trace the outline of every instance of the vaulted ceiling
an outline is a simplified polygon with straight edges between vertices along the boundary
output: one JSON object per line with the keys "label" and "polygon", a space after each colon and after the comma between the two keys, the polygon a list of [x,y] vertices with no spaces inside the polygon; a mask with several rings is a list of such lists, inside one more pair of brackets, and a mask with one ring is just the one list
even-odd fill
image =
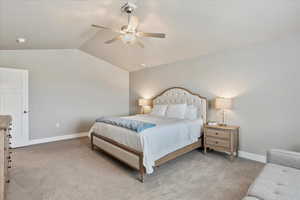
{"label": "vaulted ceiling", "polygon": [[[91,27],[92,22],[118,29],[127,22],[126,16],[120,12],[120,6],[126,1],[113,0],[0,0],[0,49],[55,49],[78,48],[88,53],[129,71],[163,64],[208,54],[233,48],[238,48],[267,41],[275,40],[288,35],[300,32],[300,1],[294,0],[192,0],[185,1],[181,0],[137,0],[138,7],[136,14],[141,22],[139,29],[148,32],[163,32],[167,34],[167,39],[157,39],[147,38],[143,39],[144,49],[134,46],[128,46],[119,41],[109,45],[102,43],[112,38],[116,34],[105,30],[99,30]],[[20,44],[16,43],[16,38],[23,37],[27,39],[26,43]]]}

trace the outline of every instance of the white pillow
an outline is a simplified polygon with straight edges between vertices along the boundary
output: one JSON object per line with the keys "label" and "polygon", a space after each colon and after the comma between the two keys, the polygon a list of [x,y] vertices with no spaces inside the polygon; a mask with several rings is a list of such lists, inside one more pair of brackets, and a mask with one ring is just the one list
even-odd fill
{"label": "white pillow", "polygon": [[154,105],[154,106],[150,114],[151,115],[161,116],[165,116],[165,115],[168,105]]}
{"label": "white pillow", "polygon": [[185,115],[184,119],[192,120],[196,120],[198,116],[197,107],[193,105],[188,105],[186,109]]}
{"label": "white pillow", "polygon": [[167,109],[166,114],[167,117],[174,118],[184,119],[185,114],[187,106],[186,104],[170,104]]}

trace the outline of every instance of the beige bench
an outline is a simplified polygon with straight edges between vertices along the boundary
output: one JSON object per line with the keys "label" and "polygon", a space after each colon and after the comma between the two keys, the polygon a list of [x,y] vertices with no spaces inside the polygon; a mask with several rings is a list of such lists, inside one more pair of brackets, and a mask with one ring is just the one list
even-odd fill
{"label": "beige bench", "polygon": [[267,152],[267,163],[264,168],[260,174],[256,179],[249,189],[247,195],[243,200],[300,200],[300,153],[288,151],[274,149]]}

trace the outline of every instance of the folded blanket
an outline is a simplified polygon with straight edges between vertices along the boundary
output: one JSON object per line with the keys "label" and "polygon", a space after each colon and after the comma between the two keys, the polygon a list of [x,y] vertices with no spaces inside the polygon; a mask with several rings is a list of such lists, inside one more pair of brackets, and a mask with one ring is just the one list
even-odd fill
{"label": "folded blanket", "polygon": [[151,128],[156,126],[156,124],[140,121],[123,118],[117,117],[101,117],[96,120],[96,122],[100,122],[108,124],[125,128],[129,129],[138,133],[139,133],[146,129]]}

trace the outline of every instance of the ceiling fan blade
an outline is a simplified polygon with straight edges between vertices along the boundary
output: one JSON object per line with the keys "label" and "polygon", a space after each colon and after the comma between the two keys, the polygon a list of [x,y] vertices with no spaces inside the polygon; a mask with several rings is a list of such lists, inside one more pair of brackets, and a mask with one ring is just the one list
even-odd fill
{"label": "ceiling fan blade", "polygon": [[149,33],[143,32],[139,32],[138,31],[137,36],[142,37],[147,37],[162,38],[166,38],[166,34],[162,33]]}
{"label": "ceiling fan blade", "polygon": [[108,30],[110,30],[110,31],[119,33],[121,31],[117,31],[112,29],[108,27],[103,26],[94,24],[93,24],[90,26],[97,28]]}
{"label": "ceiling fan blade", "polygon": [[121,40],[122,39],[121,35],[119,35],[117,36],[112,39],[105,42],[105,44],[110,44],[118,40]]}
{"label": "ceiling fan blade", "polygon": [[139,19],[135,16],[130,16],[129,19],[128,28],[127,26],[127,31],[132,31],[132,32],[136,30],[139,25]]}
{"label": "ceiling fan blade", "polygon": [[139,47],[144,48],[145,47],[143,43],[140,41],[136,40],[135,42]]}

